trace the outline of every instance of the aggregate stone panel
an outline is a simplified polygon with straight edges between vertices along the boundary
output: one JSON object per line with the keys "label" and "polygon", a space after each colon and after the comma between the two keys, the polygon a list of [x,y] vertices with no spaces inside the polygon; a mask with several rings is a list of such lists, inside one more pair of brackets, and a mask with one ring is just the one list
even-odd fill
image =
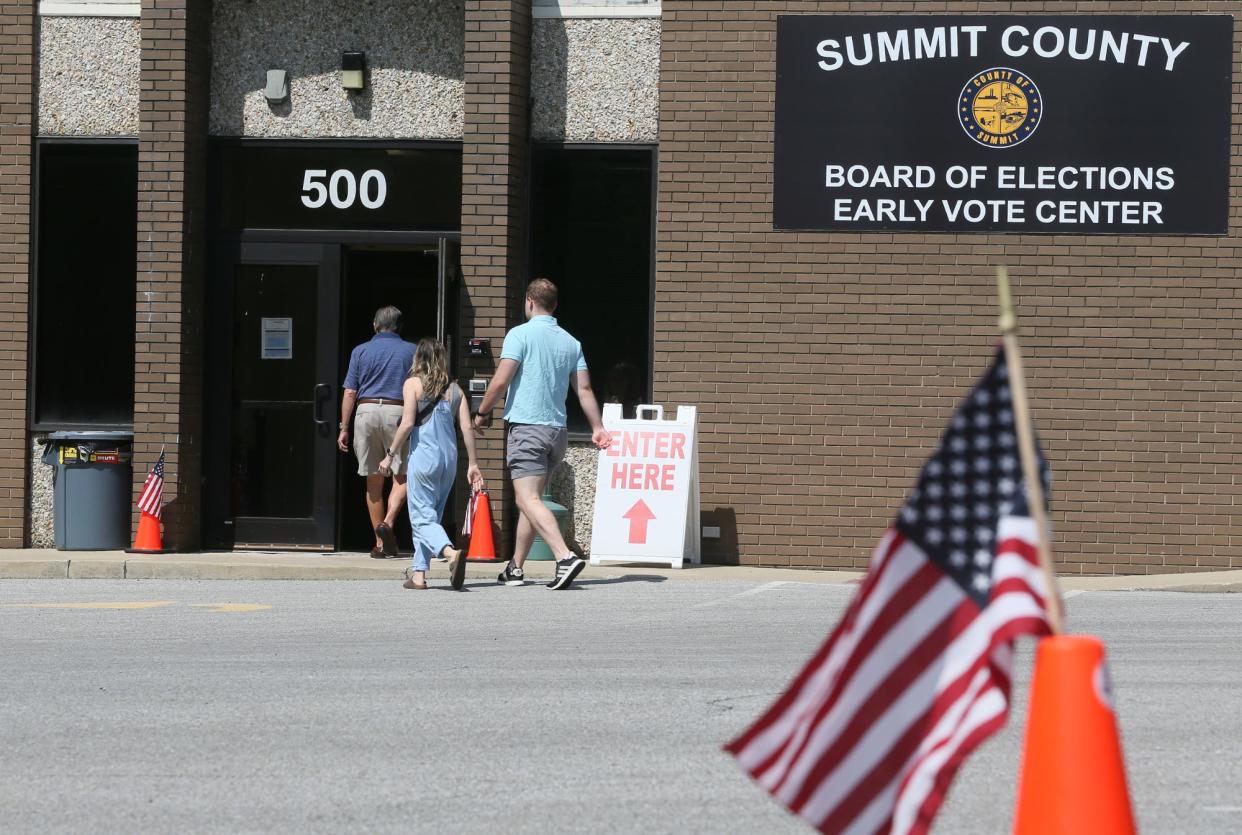
{"label": "aggregate stone panel", "polygon": [[[371,137],[458,140],[463,136],[464,80],[464,0],[373,0],[344,4],[323,0],[293,0],[287,3],[217,0],[213,7],[210,130],[213,135],[267,137]],[[367,86],[356,95],[343,90],[340,81],[341,52],[358,49],[366,53]],[[269,104],[263,94],[268,69],[285,69],[289,75],[290,97],[281,104]]]}
{"label": "aggregate stone panel", "polygon": [[570,444],[564,460],[553,473],[551,481],[551,493],[554,500],[569,509],[569,530],[571,534],[571,545],[580,555],[588,556],[590,550],[597,471],[598,451],[591,443]]}
{"label": "aggregate stone panel", "polygon": [[73,17],[46,17],[41,17],[39,67],[38,128],[40,135],[71,136],[137,136],[139,129],[140,23],[137,18]]}
{"label": "aggregate stone panel", "polygon": [[658,135],[661,22],[657,19],[621,19],[539,19],[534,22],[532,53],[532,134],[536,140],[579,142],[616,142],[655,143]]}
{"label": "aggregate stone panel", "polygon": [[47,436],[39,435],[32,437],[31,446],[29,497],[29,523],[28,540],[30,548],[53,548],[55,543],[54,536],[54,502],[53,467],[42,462],[43,446]]}

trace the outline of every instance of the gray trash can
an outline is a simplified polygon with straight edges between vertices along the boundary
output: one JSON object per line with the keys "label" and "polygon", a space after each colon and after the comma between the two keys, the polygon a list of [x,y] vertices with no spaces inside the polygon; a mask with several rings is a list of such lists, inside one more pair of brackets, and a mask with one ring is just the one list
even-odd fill
{"label": "gray trash can", "polygon": [[51,433],[41,460],[54,467],[54,543],[57,550],[118,550],[128,547],[130,531],[130,500],[132,489],[132,432],[110,431],[65,431]]}

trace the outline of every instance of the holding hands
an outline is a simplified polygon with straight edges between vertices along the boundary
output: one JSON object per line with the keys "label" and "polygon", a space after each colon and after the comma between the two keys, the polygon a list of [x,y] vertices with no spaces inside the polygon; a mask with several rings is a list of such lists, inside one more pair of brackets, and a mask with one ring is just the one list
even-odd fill
{"label": "holding hands", "polygon": [[473,427],[476,435],[482,436],[484,429],[490,428],[491,424],[491,413],[490,412],[480,412],[475,415],[473,419]]}

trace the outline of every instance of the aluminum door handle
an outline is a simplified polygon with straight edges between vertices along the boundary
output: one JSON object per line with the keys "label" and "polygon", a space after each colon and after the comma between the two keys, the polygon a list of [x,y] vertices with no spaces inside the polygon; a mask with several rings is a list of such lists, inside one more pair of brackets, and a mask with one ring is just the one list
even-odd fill
{"label": "aluminum door handle", "polygon": [[326,391],[329,398],[332,390],[330,385],[325,383],[318,383],[314,386],[313,395],[313,400],[312,419],[317,426],[322,427],[329,425],[330,421],[320,417],[320,406],[321,402],[320,393],[321,389]]}

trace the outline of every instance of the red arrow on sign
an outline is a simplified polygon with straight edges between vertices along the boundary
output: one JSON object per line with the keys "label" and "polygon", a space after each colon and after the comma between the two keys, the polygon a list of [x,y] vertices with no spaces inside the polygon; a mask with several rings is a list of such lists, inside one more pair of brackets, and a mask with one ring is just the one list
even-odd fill
{"label": "red arrow on sign", "polygon": [[644,501],[640,499],[621,517],[630,520],[629,544],[646,544],[648,523],[656,517]]}

